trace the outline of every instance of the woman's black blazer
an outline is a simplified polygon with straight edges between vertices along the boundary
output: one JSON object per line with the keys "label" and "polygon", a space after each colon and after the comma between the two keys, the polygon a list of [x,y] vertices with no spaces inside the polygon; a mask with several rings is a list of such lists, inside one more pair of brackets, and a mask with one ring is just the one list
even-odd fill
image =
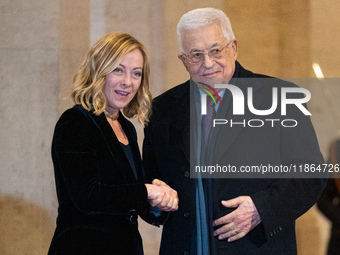
{"label": "woman's black blazer", "polygon": [[150,207],[148,202],[140,153],[138,148],[136,132],[133,125],[121,113],[118,119],[129,140],[138,175],[138,181],[120,144],[104,114],[98,116],[86,110],[81,105],[77,105],[62,114],[55,128],[52,145],[52,156],[54,168],[57,193],[59,204],[57,226],[51,245],[49,254],[142,254],[142,244],[137,225],[137,214],[146,218]]}

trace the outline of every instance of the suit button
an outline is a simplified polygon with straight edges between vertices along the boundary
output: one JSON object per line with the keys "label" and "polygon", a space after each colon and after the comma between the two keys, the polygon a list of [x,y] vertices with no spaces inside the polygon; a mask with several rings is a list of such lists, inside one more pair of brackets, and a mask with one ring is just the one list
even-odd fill
{"label": "suit button", "polygon": [[282,227],[281,226],[278,228],[280,232],[281,230],[282,232]]}
{"label": "suit button", "polygon": [[271,237],[274,235],[272,231],[270,234]]}
{"label": "suit button", "polygon": [[185,177],[188,178],[190,177],[190,175],[189,171],[186,171],[185,173]]}
{"label": "suit button", "polygon": [[190,213],[188,212],[186,212],[183,214],[185,218],[188,218],[190,215]]}
{"label": "suit button", "polygon": [[184,251],[183,255],[189,255],[189,252],[188,251]]}

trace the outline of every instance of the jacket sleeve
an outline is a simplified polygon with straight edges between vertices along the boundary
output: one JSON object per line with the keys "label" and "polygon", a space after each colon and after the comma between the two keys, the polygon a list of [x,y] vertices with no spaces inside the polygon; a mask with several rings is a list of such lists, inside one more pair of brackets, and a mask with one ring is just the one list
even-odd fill
{"label": "jacket sleeve", "polygon": [[[153,110],[153,115],[149,123],[144,129],[143,154],[142,152],[146,179],[146,182],[151,183],[155,178],[162,180],[158,168],[157,159],[155,155],[154,148],[153,139],[154,139],[152,130],[153,124],[152,118],[156,112]],[[158,217],[152,212],[152,208],[150,206],[148,217],[142,219],[153,225],[159,226],[164,224],[168,218],[170,214],[169,212],[162,212]]]}
{"label": "jacket sleeve", "polygon": [[[139,213],[143,213],[147,210],[148,204],[146,186],[142,183],[136,183],[128,182],[126,179],[109,181],[105,178],[112,173],[115,177],[116,168],[122,168],[118,155],[113,155],[104,160],[103,155],[108,149],[100,136],[99,127],[93,124],[88,116],[79,110],[71,109],[63,114],[56,126],[52,146],[52,154],[55,170],[57,188],[65,195],[69,197],[75,207],[81,211],[88,214],[124,214],[133,209]],[[108,160],[106,164],[101,162]],[[118,154],[114,151],[113,154]]]}
{"label": "jacket sleeve", "polygon": [[157,159],[155,155],[154,148],[154,144],[152,132],[152,126],[153,124],[151,120],[148,125],[144,129],[144,131],[143,152],[142,152],[144,167],[145,165],[146,180],[151,183],[153,179],[157,178],[159,180],[160,176],[158,168]]}

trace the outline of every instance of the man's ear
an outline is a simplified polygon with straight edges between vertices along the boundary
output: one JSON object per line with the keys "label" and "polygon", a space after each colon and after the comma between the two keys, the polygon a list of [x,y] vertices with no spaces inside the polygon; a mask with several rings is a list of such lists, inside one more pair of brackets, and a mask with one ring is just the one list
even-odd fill
{"label": "man's ear", "polygon": [[234,57],[236,61],[238,49],[237,41],[235,38],[232,43],[232,48],[234,53]]}
{"label": "man's ear", "polygon": [[184,58],[183,54],[179,54],[178,57],[182,62],[188,72],[189,72],[188,65],[188,63],[187,63],[185,58]]}

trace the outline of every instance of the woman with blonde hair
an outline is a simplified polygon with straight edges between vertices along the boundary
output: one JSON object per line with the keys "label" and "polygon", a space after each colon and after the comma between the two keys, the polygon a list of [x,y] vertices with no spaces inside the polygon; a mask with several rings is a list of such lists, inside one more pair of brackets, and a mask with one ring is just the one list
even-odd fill
{"label": "woman with blonde hair", "polygon": [[157,218],[153,210],[157,207],[163,211],[177,211],[178,203],[177,192],[160,180],[154,180],[152,184],[145,184],[144,172],[138,147],[135,127],[125,118],[138,116],[139,123],[146,125],[150,116],[151,96],[149,89],[149,66],[147,56],[143,45],[129,34],[119,33],[110,33],[99,40],[90,50],[74,78],[72,94],[75,106],[63,113],[56,125],[52,145],[52,155],[59,206],[56,230],[48,254],[143,254],[142,241],[138,231],[137,220],[138,214],[147,221],[154,224],[160,224],[162,216]]}

